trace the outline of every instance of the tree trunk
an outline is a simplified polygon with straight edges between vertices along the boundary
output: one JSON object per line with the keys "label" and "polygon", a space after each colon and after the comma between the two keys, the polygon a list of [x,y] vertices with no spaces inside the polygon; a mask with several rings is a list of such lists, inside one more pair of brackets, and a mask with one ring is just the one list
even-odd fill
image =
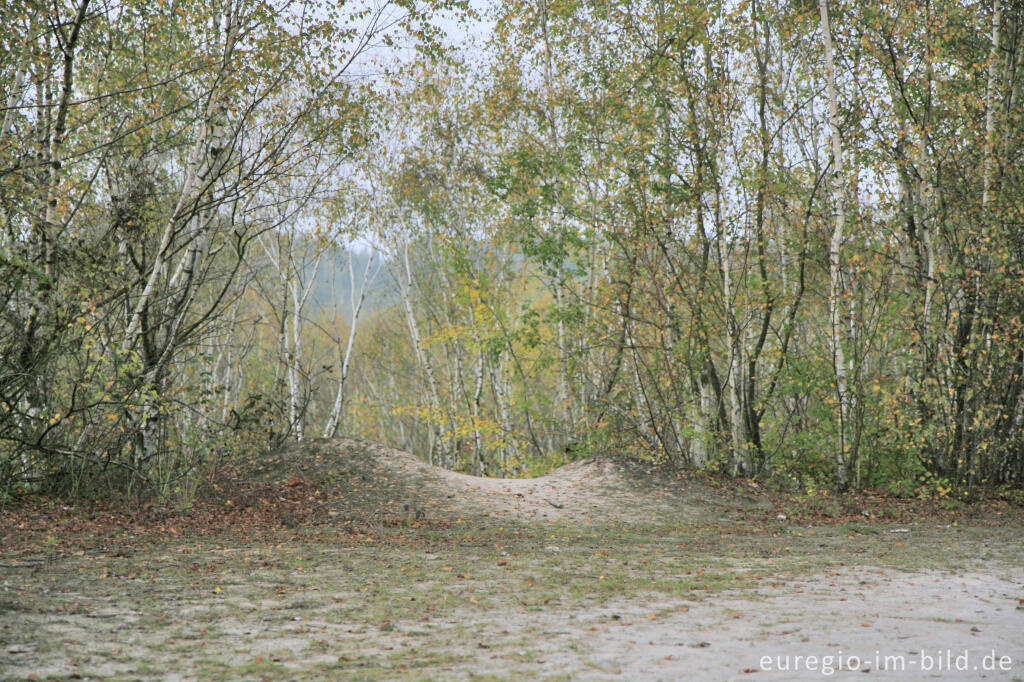
{"label": "tree trunk", "polygon": [[829,245],[829,295],[828,302],[830,333],[830,344],[838,410],[838,446],[835,455],[835,466],[836,486],[842,490],[849,485],[850,457],[851,451],[849,397],[847,366],[843,344],[843,332],[842,313],[843,291],[841,253],[846,216],[846,192],[844,175],[842,142],[839,128],[835,65],[827,0],[819,0],[820,22],[826,62],[827,90],[831,136],[833,175],[833,200],[835,204],[835,222]]}

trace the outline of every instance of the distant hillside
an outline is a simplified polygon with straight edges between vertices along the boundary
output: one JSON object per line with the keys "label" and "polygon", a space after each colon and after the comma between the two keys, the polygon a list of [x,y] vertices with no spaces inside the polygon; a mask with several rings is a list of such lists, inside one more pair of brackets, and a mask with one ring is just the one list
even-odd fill
{"label": "distant hillside", "polygon": [[352,290],[353,284],[357,294],[360,290],[368,259],[373,258],[374,262],[371,267],[371,274],[377,270],[377,277],[370,283],[363,309],[363,313],[372,313],[389,307],[397,301],[397,295],[384,258],[379,252],[371,256],[371,250],[356,248],[352,255],[352,265],[355,279],[349,277],[349,251],[339,247],[330,250],[322,259],[312,291],[310,304],[311,308],[322,307],[328,309],[334,308],[345,317],[350,313]]}

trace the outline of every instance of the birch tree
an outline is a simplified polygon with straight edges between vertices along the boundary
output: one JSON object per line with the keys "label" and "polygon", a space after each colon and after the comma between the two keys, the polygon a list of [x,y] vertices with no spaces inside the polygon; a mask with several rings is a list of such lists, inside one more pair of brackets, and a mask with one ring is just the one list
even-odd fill
{"label": "birch tree", "polygon": [[90,472],[118,489],[138,490],[153,483],[154,466],[172,476],[194,470],[189,462],[175,463],[170,414],[194,406],[192,354],[237,292],[234,287],[244,257],[257,235],[275,226],[266,211],[278,201],[270,192],[275,181],[308,168],[328,145],[340,150],[360,145],[369,90],[348,77],[368,51],[404,38],[436,54],[436,29],[429,23],[433,10],[446,3],[382,2],[355,16],[347,9],[258,0],[176,3],[173,11],[157,12],[146,2],[96,4],[87,0],[46,5],[27,0],[0,9],[13,37],[0,50],[4,109],[0,123],[0,204],[3,208],[2,265],[16,276],[6,294],[3,324],[3,424],[5,481],[48,480],[59,487]]}
{"label": "birch tree", "polygon": [[377,279],[383,266],[383,261],[379,259],[377,249],[371,246],[357,291],[352,249],[348,253],[348,266],[350,299],[348,308],[349,316],[347,323],[348,331],[343,350],[340,338],[336,340],[338,377],[335,397],[323,431],[323,438],[334,438],[342,427],[342,420],[347,392],[349,371],[361,314],[366,300],[367,293]]}
{"label": "birch tree", "polygon": [[832,200],[834,204],[834,225],[829,243],[828,257],[829,267],[829,287],[828,304],[830,348],[835,381],[838,427],[838,443],[835,457],[836,467],[836,485],[842,489],[850,484],[850,469],[855,452],[853,448],[851,396],[848,384],[847,365],[844,347],[845,327],[843,318],[844,298],[842,259],[842,247],[846,222],[847,182],[844,173],[842,140],[838,115],[838,97],[836,83],[836,70],[830,20],[827,0],[819,0],[819,6],[822,38],[825,55],[828,116],[831,142],[832,168]]}

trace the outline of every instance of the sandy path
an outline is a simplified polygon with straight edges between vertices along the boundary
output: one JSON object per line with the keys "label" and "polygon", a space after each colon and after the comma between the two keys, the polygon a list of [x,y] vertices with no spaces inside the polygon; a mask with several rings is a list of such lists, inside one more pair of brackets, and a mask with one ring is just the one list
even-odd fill
{"label": "sandy path", "polygon": [[524,675],[541,677],[567,671],[573,679],[618,680],[798,680],[847,679],[937,680],[1024,679],[1024,609],[1018,608],[1018,599],[1024,598],[1024,571],[1009,578],[983,574],[902,573],[861,568],[798,580],[765,591],[763,601],[725,595],[698,602],[643,604],[634,599],[589,612],[503,615],[491,623],[480,623],[481,638],[499,637],[501,632],[540,631],[539,650],[533,663],[517,667]]}
{"label": "sandy path", "polygon": [[[151,603],[76,596],[90,611],[53,617],[42,612],[9,613],[0,620],[0,679],[25,679],[29,674],[168,679],[203,679],[195,670],[196,658],[221,661],[218,667],[234,679],[261,679],[229,666],[243,666],[268,652],[293,671],[292,679],[341,679],[315,667],[339,660],[366,660],[383,679],[405,678],[401,666],[424,656],[440,656],[435,664],[418,670],[427,679],[539,679],[675,681],[680,680],[1019,680],[1024,678],[1024,610],[1017,607],[1024,596],[1024,570],[1010,574],[918,572],[908,573],[859,567],[779,582],[756,595],[725,592],[698,601],[634,595],[595,606],[577,603],[526,610],[508,604],[490,610],[462,607],[427,625],[417,620],[392,622],[386,630],[361,626],[328,615],[322,607],[351,598],[351,594],[322,592],[296,610],[269,610],[273,598],[252,604],[241,598],[223,616],[203,618],[223,607],[197,595],[163,603],[161,617],[168,626],[143,618]],[[404,650],[411,658],[400,659],[389,677],[389,660]],[[226,586],[226,595],[239,588]]]}
{"label": "sandy path", "polygon": [[622,487],[613,491],[608,477],[588,479],[585,472],[587,467],[578,467],[572,471],[531,479],[508,479],[484,478],[443,470],[437,471],[437,476],[455,495],[459,509],[480,513],[499,519],[505,518],[523,521],[566,521],[585,523],[598,519],[602,522],[657,521],[661,518],[679,510],[680,505],[670,506],[637,494]]}
{"label": "sandy path", "polygon": [[638,464],[616,461],[610,458],[591,458],[561,467],[549,475],[527,479],[477,477],[431,466],[409,454],[383,446],[356,441],[339,441],[336,448],[351,460],[353,451],[373,459],[372,467],[377,477],[388,477],[394,499],[423,509],[427,515],[486,517],[497,521],[597,523],[657,523],[668,519],[703,518],[711,511],[725,513],[758,504],[752,499],[728,498],[696,482],[667,481],[651,475]]}
{"label": "sandy path", "polygon": [[542,477],[523,479],[476,477],[431,466],[411,454],[371,442],[352,439],[310,441],[291,446],[256,464],[263,481],[281,481],[296,477],[316,480],[323,488],[334,516],[342,520],[425,519],[451,521],[456,519],[516,523],[542,522],[583,524],[654,523],[724,517],[765,507],[765,500],[733,490],[722,492],[702,480],[673,475],[639,462],[597,457],[574,462]]}

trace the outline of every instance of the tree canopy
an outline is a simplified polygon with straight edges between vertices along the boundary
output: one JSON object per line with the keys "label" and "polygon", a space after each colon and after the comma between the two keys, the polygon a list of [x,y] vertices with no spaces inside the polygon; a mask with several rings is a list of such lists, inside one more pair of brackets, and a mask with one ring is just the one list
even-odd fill
{"label": "tree canopy", "polygon": [[[491,476],[535,473],[586,454],[615,453],[773,481],[780,486],[889,487],[895,492],[964,497],[976,486],[1024,481],[1024,106],[1024,13],[1012,2],[682,1],[515,0],[490,7],[408,0],[357,4],[252,0],[134,2],[15,0],[0,8],[7,39],[0,46],[0,478],[5,496],[24,491],[147,493],[187,502],[204,468],[247,449],[278,447],[285,439],[354,434],[401,447],[443,466]],[[444,34],[460,20],[489,30],[476,40],[453,44]]]}

